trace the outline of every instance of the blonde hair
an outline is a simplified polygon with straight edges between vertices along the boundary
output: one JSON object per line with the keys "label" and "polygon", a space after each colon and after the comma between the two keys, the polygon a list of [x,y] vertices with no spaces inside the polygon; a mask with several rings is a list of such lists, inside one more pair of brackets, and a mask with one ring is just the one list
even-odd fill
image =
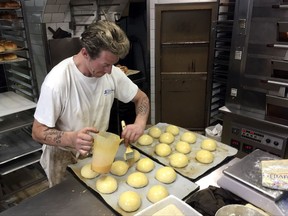
{"label": "blonde hair", "polygon": [[86,49],[90,57],[94,59],[98,57],[101,51],[106,50],[104,51],[109,51],[120,58],[124,58],[128,53],[130,48],[130,44],[128,39],[125,33],[119,26],[112,22],[105,20],[99,20],[89,25],[85,31],[81,35],[81,42],[82,46]]}

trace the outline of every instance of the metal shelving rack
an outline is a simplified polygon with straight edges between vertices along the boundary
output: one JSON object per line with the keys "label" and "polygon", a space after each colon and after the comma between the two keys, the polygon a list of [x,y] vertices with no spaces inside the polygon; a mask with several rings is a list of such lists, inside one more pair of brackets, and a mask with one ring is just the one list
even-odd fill
{"label": "metal shelving rack", "polygon": [[218,0],[218,19],[216,24],[215,33],[214,58],[213,63],[212,74],[212,78],[211,97],[209,114],[208,119],[208,124],[213,125],[218,123],[222,123],[223,119],[222,120],[221,113],[217,110],[221,107],[225,105],[225,100],[227,84],[227,79],[229,71],[229,64],[231,44],[233,27],[234,18],[235,2],[237,0]]}
{"label": "metal shelving rack", "polygon": [[[13,14],[18,16],[12,19],[0,19],[0,34],[1,40],[8,40],[13,42],[17,45],[17,49],[12,51],[3,51],[0,55],[4,55],[11,52],[17,55],[17,59],[11,60],[4,60],[0,62],[2,69],[0,73],[3,73],[6,82],[4,86],[0,86],[1,90],[0,97],[0,200],[6,196],[14,193],[5,194],[5,183],[2,177],[17,170],[35,163],[39,162],[41,154],[41,145],[33,140],[31,136],[31,127],[34,119],[33,116],[38,96],[38,89],[33,61],[33,57],[25,8],[24,0],[19,0],[20,8],[0,8],[0,14]],[[22,189],[26,187],[24,185]]]}

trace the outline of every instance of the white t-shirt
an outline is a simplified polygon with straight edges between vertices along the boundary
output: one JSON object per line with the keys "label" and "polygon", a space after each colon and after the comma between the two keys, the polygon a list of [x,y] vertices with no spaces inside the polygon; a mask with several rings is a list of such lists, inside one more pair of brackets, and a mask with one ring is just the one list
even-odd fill
{"label": "white t-shirt", "polygon": [[73,131],[81,129],[85,127],[95,127],[102,132],[108,130],[110,111],[115,97],[116,98],[125,103],[130,102],[135,96],[139,88],[117,67],[113,66],[111,74],[106,74],[99,78],[84,76],[78,69],[73,61],[73,57],[69,57],[61,62],[52,69],[46,77],[41,87],[41,93],[39,98],[34,116],[37,121],[50,127],[55,127],[60,130],[67,131]]}

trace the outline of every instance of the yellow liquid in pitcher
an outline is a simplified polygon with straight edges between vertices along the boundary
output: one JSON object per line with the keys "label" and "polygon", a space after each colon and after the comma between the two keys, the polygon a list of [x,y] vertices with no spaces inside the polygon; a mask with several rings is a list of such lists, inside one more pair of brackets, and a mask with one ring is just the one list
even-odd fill
{"label": "yellow liquid in pitcher", "polygon": [[98,173],[108,173],[110,170],[119,146],[121,140],[118,135],[110,134],[112,133],[106,133],[106,136],[103,132],[102,135],[101,135],[94,137],[93,155],[92,160],[92,167],[91,165],[92,170]]}
{"label": "yellow liquid in pitcher", "polygon": [[105,166],[101,166],[93,165],[92,163],[92,169],[94,172],[101,173],[108,173],[110,171],[112,164],[110,165]]}

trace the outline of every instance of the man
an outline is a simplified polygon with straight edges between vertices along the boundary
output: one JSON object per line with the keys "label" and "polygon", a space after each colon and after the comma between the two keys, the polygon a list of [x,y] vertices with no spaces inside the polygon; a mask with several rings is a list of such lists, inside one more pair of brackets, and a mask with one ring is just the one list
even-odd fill
{"label": "man", "polygon": [[67,165],[76,162],[76,156],[77,152],[84,156],[90,152],[93,143],[93,139],[88,132],[97,132],[107,130],[109,122],[110,111],[115,97],[125,103],[132,101],[135,103],[136,114],[135,123],[126,126],[126,129],[122,133],[125,143],[134,142],[143,134],[149,114],[149,100],[146,94],[142,91],[118,68],[113,65],[126,56],[129,50],[129,40],[119,26],[112,22],[106,21],[97,21],[89,26],[81,35],[81,41],[82,47],[78,54],[64,60],[54,67],[46,77],[42,85],[39,99],[35,113],[32,134],[33,139],[43,144],[43,151],[40,162],[47,175],[50,187],[51,187],[61,182],[65,176]]}

